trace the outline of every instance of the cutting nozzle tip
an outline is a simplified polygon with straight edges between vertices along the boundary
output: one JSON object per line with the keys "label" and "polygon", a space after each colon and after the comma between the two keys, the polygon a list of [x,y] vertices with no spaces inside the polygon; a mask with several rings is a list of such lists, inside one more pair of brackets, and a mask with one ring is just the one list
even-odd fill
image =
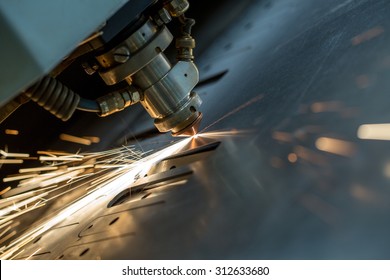
{"label": "cutting nozzle tip", "polygon": [[190,137],[194,136],[198,133],[200,125],[202,118],[202,113],[199,113],[199,116],[189,125],[183,129],[175,133],[172,133],[172,136],[177,137]]}

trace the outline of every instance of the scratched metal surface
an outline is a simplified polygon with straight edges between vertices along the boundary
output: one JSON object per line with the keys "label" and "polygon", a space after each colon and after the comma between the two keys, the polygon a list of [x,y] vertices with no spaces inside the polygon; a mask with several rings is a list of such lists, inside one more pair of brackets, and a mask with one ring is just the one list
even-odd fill
{"label": "scratched metal surface", "polygon": [[[327,1],[271,0],[267,1],[253,1],[249,7],[241,8],[239,17],[232,14],[228,23],[218,26],[218,21],[226,17],[226,11],[235,11],[232,7],[218,9],[208,21],[214,28],[207,29],[207,21],[198,29],[199,37],[208,40],[199,42],[201,51],[197,59],[203,83],[197,89],[204,102],[202,106],[203,115],[202,133],[195,143],[222,141],[219,146],[198,161],[182,165],[193,171],[187,183],[151,197],[107,208],[114,195],[104,197],[88,205],[46,233],[36,243],[27,245],[24,255],[43,248],[34,258],[139,259],[380,259],[390,258],[389,234],[390,188],[390,142],[358,139],[357,132],[361,124],[390,122],[389,100],[390,86],[390,2],[386,0]],[[150,119],[140,111],[133,110],[104,120],[88,115],[81,115],[74,121],[60,128],[64,132],[75,134],[81,129],[101,137],[103,141],[92,148],[97,150],[123,144],[125,139],[146,149],[167,145],[172,139],[168,134],[134,141],[135,136],[151,128]],[[76,149],[68,144],[53,143],[49,147]],[[28,148],[27,144],[13,142],[15,149]]]}

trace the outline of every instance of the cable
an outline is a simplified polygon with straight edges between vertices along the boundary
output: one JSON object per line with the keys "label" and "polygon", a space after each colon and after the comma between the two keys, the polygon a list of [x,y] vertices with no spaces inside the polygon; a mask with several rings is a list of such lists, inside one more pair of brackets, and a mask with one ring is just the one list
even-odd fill
{"label": "cable", "polygon": [[101,111],[101,110],[97,101],[93,100],[91,100],[80,97],[80,99],[79,103],[77,107],[78,110],[89,112],[93,112],[100,113]]}

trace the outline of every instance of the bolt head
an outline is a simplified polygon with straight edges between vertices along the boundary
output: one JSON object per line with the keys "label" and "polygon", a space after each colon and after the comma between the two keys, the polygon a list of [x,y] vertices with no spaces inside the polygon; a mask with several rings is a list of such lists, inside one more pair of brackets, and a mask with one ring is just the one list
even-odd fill
{"label": "bolt head", "polygon": [[124,46],[120,46],[122,47],[117,48],[114,53],[114,60],[119,63],[125,63],[130,57],[130,52],[128,48]]}

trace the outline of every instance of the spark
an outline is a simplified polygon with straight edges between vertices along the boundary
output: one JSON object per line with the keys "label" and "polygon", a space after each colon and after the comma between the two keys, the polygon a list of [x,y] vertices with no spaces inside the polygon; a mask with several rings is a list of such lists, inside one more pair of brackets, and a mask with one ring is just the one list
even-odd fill
{"label": "spark", "polygon": [[5,207],[13,203],[14,202],[30,197],[38,194],[39,193],[35,191],[32,191],[28,192],[12,196],[13,197],[6,197],[0,200],[0,207]]}
{"label": "spark", "polygon": [[58,176],[55,177],[49,180],[46,180],[38,184],[38,187],[45,187],[65,181],[71,179],[84,171],[84,169],[79,169],[81,170],[77,170],[70,172],[68,172],[62,175]]}
{"label": "spark", "polygon": [[59,168],[54,166],[53,166],[50,166],[46,167],[41,167],[29,168],[19,169],[19,173],[28,173],[33,172],[50,171],[56,170]]}
{"label": "spark", "polygon": [[6,233],[13,227],[9,226],[4,230],[4,231],[0,233],[0,237],[3,237],[1,236],[5,235],[5,233]]}
{"label": "spark", "polygon": [[11,238],[17,234],[17,231],[15,230],[11,232],[2,238],[0,240],[0,244],[4,244],[3,243]]}
{"label": "spark", "polygon": [[[43,219],[35,226],[13,240],[5,247],[0,258],[5,259],[14,258],[22,248],[30,242],[87,205],[102,197],[112,195],[127,188],[141,176],[149,171],[156,163],[180,150],[190,142],[191,137],[172,144],[164,149],[148,154],[135,150],[130,147],[122,147],[107,151],[82,154],[76,157],[72,155],[64,156],[48,156],[50,162],[53,157],[63,159],[56,163],[58,167],[54,172],[42,173],[47,171],[53,171],[49,168],[45,169],[34,168],[33,171],[40,173],[33,178],[20,182],[19,187],[8,192],[16,191],[10,197],[0,200],[0,226],[8,224],[16,218],[43,206],[48,202],[74,190],[82,188],[88,192],[74,200],[67,202],[61,210]],[[96,165],[107,166],[110,168],[96,168]],[[26,191],[20,194],[15,190]],[[22,174],[27,169],[20,169]],[[69,159],[80,159],[75,161],[69,161]]]}
{"label": "spark", "polygon": [[16,211],[20,208],[37,200],[47,195],[47,193],[43,193],[43,194],[38,195],[30,198],[26,200],[22,200],[21,202],[16,203],[11,206],[9,206],[0,210],[0,216],[5,216],[5,215],[10,213],[11,212]]}
{"label": "spark", "polygon": [[5,134],[10,135],[15,135],[13,136],[19,135],[19,131],[14,129],[6,129],[5,132]]}
{"label": "spark", "polygon": [[23,160],[15,159],[0,159],[0,164],[19,164],[23,163]]}
{"label": "spark", "polygon": [[278,140],[276,141],[287,142],[292,142],[293,140],[293,135],[291,133],[276,131],[275,130],[272,134],[273,139]]}
{"label": "spark", "polygon": [[33,174],[29,174],[17,176],[15,176],[3,178],[3,182],[20,181],[18,180],[30,178],[34,177],[38,175],[37,173]]}
{"label": "spark", "polygon": [[10,257],[11,260],[14,259],[26,250],[24,249],[23,249],[20,251],[11,258]]}
{"label": "spark", "polygon": [[87,145],[87,146],[91,145],[92,141],[91,140],[80,137],[75,136],[67,134],[62,133],[59,137],[60,140],[74,143],[83,145]]}
{"label": "spark", "polygon": [[343,107],[341,102],[337,101],[329,101],[327,102],[316,102],[311,105],[310,108],[313,113],[332,112],[336,112],[341,110]]}
{"label": "spark", "polygon": [[10,153],[3,150],[0,150],[0,154],[7,158],[9,157],[18,158],[27,158],[31,155],[24,153]]}
{"label": "spark", "polygon": [[92,142],[90,143],[99,143],[100,141],[100,137],[94,136],[83,136],[82,138],[86,139],[90,141]]}
{"label": "spark", "polygon": [[216,131],[204,132],[196,134],[196,138],[193,135],[192,139],[206,138],[219,138],[232,137],[245,136],[251,132],[248,130],[242,130],[230,129],[232,130]]}
{"label": "spark", "polygon": [[288,155],[288,159],[290,163],[294,163],[297,162],[298,158],[296,154],[295,153],[291,153]]}
{"label": "spark", "polygon": [[369,188],[361,185],[353,185],[350,189],[351,195],[356,199],[362,202],[366,203],[377,204],[383,202],[380,195]]}
{"label": "spark", "polygon": [[8,226],[13,223],[14,223],[13,226],[14,227],[20,224],[19,222],[15,222],[12,220],[11,220],[7,222],[2,224],[0,227],[0,229],[4,229],[3,228]]}
{"label": "spark", "polygon": [[390,124],[388,123],[385,123],[381,124],[364,124],[358,127],[357,136],[359,139],[368,140],[390,140]]}
{"label": "spark", "polygon": [[327,164],[327,162],[326,158],[312,150],[302,146],[297,146],[295,147],[294,148],[294,152],[297,156],[297,157],[302,159],[310,163],[322,166]]}
{"label": "spark", "polygon": [[16,213],[9,215],[5,217],[1,220],[1,223],[4,223],[14,219],[20,216],[24,215],[29,212],[37,209],[46,205],[45,203],[42,203],[38,204],[34,204],[34,206],[33,207],[29,207],[25,209],[21,210]]}
{"label": "spark", "polygon": [[93,168],[96,165],[90,164],[84,164],[86,165],[82,165],[73,167],[67,167],[67,170],[70,171],[81,169]]}
{"label": "spark", "polygon": [[227,118],[250,106],[262,100],[264,96],[265,95],[261,94],[257,96],[248,101],[232,110],[215,121],[203,129],[200,133],[202,133],[211,127],[222,121]]}
{"label": "spark", "polygon": [[11,187],[10,186],[6,188],[1,191],[0,190],[0,195],[2,195],[9,191],[10,189],[11,191]]}
{"label": "spark", "polygon": [[67,156],[80,157],[84,157],[82,156],[77,154],[65,152],[63,151],[54,151],[48,150],[50,151],[37,151],[37,154],[40,155],[57,156]]}
{"label": "spark", "polygon": [[97,169],[105,169],[118,168],[125,167],[128,165],[124,164],[116,164],[118,165],[112,164],[105,164],[107,165],[100,164],[96,164],[94,167]]}
{"label": "spark", "polygon": [[54,156],[40,156],[39,159],[41,161],[82,161],[82,158],[78,157],[66,156],[62,156],[58,157]]}
{"label": "spark", "polygon": [[352,38],[351,41],[353,46],[356,46],[363,43],[373,39],[384,33],[385,29],[381,26],[377,26],[377,27],[372,28]]}
{"label": "spark", "polygon": [[38,249],[31,254],[30,256],[25,259],[26,260],[28,260],[40,251],[42,248],[40,248]]}
{"label": "spark", "polygon": [[338,155],[349,157],[354,155],[356,151],[355,145],[353,143],[343,140],[333,138],[325,137],[321,137],[316,140],[315,144],[318,150]]}

